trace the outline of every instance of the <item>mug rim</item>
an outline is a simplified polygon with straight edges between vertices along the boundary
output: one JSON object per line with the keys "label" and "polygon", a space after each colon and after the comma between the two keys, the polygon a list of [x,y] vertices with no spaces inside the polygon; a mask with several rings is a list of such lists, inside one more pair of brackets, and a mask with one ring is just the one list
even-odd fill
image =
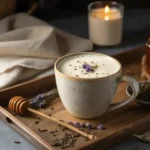
{"label": "mug rim", "polygon": [[[122,70],[122,66],[120,62],[116,59],[108,55],[102,53],[92,52],[76,52],[78,53],[74,53],[68,54],[63,56],[58,59],[57,60],[54,65],[54,69],[55,73],[57,72],[58,74],[66,78],[72,79],[75,80],[94,80],[107,78],[113,76],[118,73]],[[102,56],[100,55],[106,56],[110,58],[114,61],[119,65],[119,69],[114,73],[103,77],[89,78],[77,77],[68,75],[61,72],[57,67],[58,64],[61,60],[71,56],[77,55],[81,55],[83,54],[89,54],[98,55]]]}

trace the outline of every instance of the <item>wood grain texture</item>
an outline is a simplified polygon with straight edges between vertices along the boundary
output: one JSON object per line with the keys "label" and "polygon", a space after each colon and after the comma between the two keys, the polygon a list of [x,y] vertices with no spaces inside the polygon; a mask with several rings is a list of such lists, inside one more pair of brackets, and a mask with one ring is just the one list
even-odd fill
{"label": "wood grain texture", "polygon": [[[134,101],[129,104],[112,112],[106,113],[98,118],[91,120],[83,120],[74,117],[69,114],[64,108],[59,98],[50,103],[50,106],[45,109],[38,110],[46,114],[54,116],[60,120],[78,122],[89,122],[94,125],[102,124],[108,129],[102,130],[94,130],[84,129],[84,132],[97,136],[98,138],[88,141],[87,142],[85,138],[81,136],[78,138],[74,149],[104,149],[116,143],[130,137],[125,131],[136,133],[141,133],[145,131],[150,129],[150,110],[144,108],[138,105]],[[5,107],[9,101],[10,97],[17,95],[25,97],[30,98],[41,92],[47,91],[56,87],[55,80],[54,76],[50,76],[44,78],[17,85],[0,91],[0,104]],[[36,135],[41,137],[45,142],[51,145],[56,138],[61,139],[66,132],[71,133],[73,132],[68,130],[63,131],[59,128],[58,124],[55,123],[42,118],[38,120],[40,122],[36,125],[37,118],[33,115],[29,114],[27,117],[19,116],[15,115],[16,120],[15,121],[19,120],[26,126],[32,130]],[[144,47],[136,49],[113,56],[120,61],[122,65],[122,71],[123,75],[129,75],[130,73],[134,74],[133,76],[139,81],[141,81],[140,75],[141,71],[141,59],[144,52]],[[126,83],[121,83],[118,88],[115,96],[112,102],[117,102],[122,100],[128,97],[125,92],[126,88]],[[58,131],[54,134],[50,134],[50,131],[56,130]],[[46,129],[46,132],[39,132],[39,129]],[[56,147],[53,149],[59,150],[61,147]],[[35,140],[33,137],[30,140],[31,142]],[[67,149],[73,149],[72,147]]]}

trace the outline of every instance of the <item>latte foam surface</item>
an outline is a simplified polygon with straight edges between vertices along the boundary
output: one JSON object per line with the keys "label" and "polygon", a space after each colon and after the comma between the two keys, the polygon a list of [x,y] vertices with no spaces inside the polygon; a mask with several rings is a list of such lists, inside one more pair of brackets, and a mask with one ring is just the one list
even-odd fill
{"label": "latte foam surface", "polygon": [[120,65],[117,61],[110,57],[106,55],[100,54],[88,53],[84,53],[86,54],[82,54],[72,55],[68,57],[66,57],[59,61],[58,66],[57,64],[57,69],[61,72],[66,75],[75,77],[80,78],[96,78],[103,77],[111,75],[115,73],[120,70]]}

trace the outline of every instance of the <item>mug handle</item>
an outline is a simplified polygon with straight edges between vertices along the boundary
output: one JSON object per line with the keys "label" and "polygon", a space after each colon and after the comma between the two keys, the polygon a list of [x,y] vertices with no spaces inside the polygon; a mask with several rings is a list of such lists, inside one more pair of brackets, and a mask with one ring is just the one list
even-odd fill
{"label": "mug handle", "polygon": [[119,78],[119,82],[123,82],[121,81],[125,82],[124,81],[128,83],[129,85],[130,86],[131,86],[133,92],[130,98],[126,100],[124,100],[120,102],[112,104],[108,107],[108,111],[111,111],[121,107],[127,104],[136,98],[139,92],[139,83],[133,78],[129,76],[121,76],[123,77]]}

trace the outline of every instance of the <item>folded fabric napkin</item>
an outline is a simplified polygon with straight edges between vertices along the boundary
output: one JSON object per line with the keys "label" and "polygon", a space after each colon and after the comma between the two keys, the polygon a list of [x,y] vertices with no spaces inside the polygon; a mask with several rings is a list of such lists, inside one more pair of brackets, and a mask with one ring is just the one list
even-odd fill
{"label": "folded fabric napkin", "polygon": [[30,16],[24,13],[20,13],[15,15],[9,16],[1,20],[0,21],[0,89],[7,87],[19,81],[22,81],[26,79],[31,79],[31,77],[35,77],[40,78],[38,77],[46,76],[54,72],[50,69],[53,69],[54,62],[61,56],[65,54],[76,52],[91,50],[93,48],[91,40],[84,39],[73,35],[63,31],[48,24],[36,18]]}

